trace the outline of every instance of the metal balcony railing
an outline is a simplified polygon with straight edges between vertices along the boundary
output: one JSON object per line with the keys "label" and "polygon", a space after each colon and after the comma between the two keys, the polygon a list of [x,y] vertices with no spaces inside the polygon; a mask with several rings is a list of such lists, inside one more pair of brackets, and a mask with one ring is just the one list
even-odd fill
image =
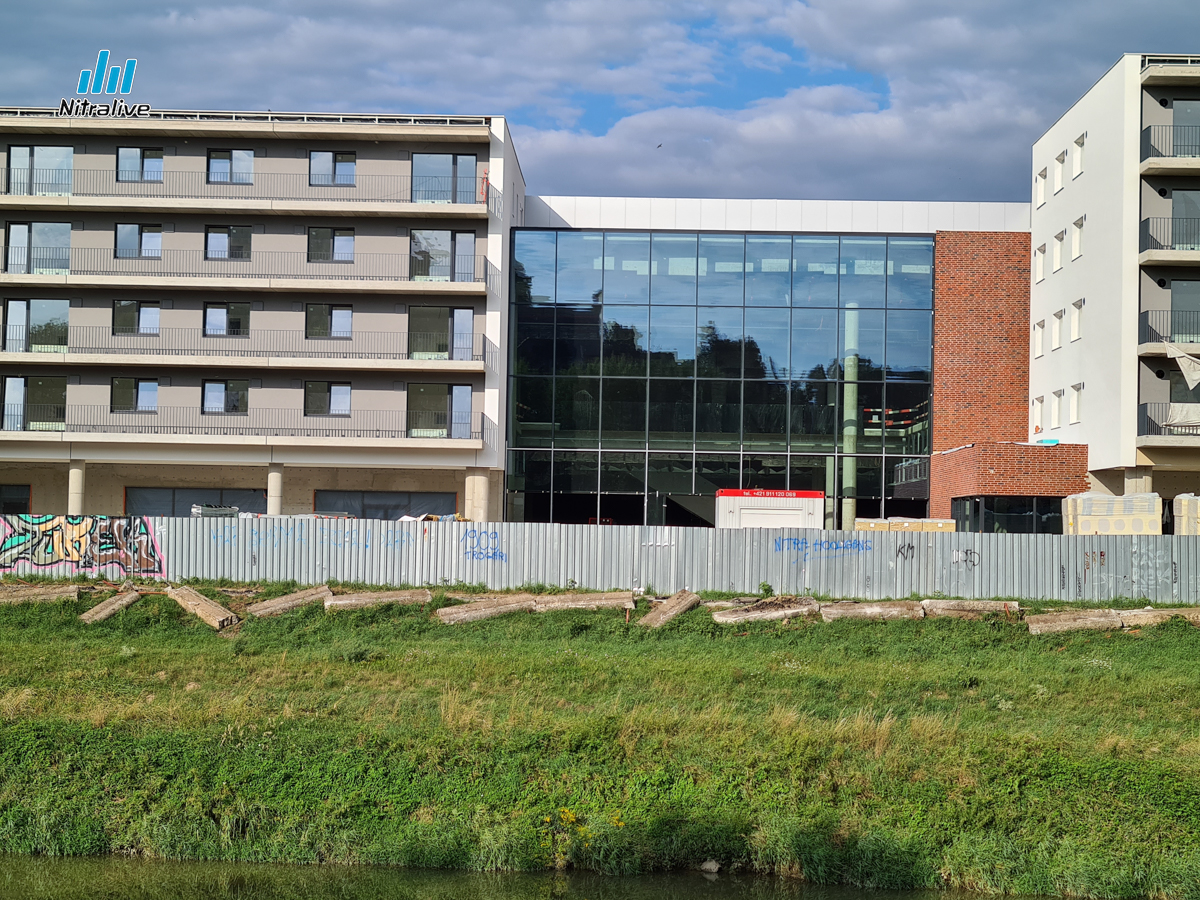
{"label": "metal balcony railing", "polygon": [[288,357],[318,359],[365,359],[477,361],[495,369],[498,348],[482,333],[437,333],[356,331],[349,334],[310,335],[302,330],[277,330],[257,329],[217,332],[197,328],[117,329],[107,326],[71,326],[60,329],[54,336],[62,338],[55,344],[47,344],[44,335],[36,342],[30,340],[23,325],[9,325],[5,327],[3,350],[7,352],[45,352],[160,356],[269,357]]}
{"label": "metal balcony railing", "polygon": [[1151,217],[1141,221],[1141,230],[1140,251],[1157,250],[1166,250],[1187,251],[1200,250],[1200,218]]}
{"label": "metal balcony railing", "polygon": [[1200,436],[1200,425],[1174,425],[1169,423],[1177,420],[1181,417],[1200,422],[1200,403],[1144,403],[1139,405],[1138,428],[1138,436]]}
{"label": "metal balcony railing", "polygon": [[485,177],[385,175],[358,174],[330,176],[311,176],[307,173],[225,173],[214,180],[207,171],[125,172],[114,169],[91,170],[2,168],[2,192],[12,196],[67,196],[124,199],[158,198],[163,199],[242,200],[357,203],[420,203],[485,206],[495,215],[502,216],[502,194]]}
{"label": "metal balcony railing", "polygon": [[1200,157],[1200,126],[1164,126],[1149,126],[1143,129],[1141,137],[1141,157],[1143,161],[1153,158],[1191,158]]}
{"label": "metal balcony railing", "polygon": [[1152,310],[1139,313],[1139,343],[1154,343],[1166,341],[1174,343],[1200,343],[1200,311],[1188,310]]}
{"label": "metal balcony railing", "polygon": [[64,404],[60,405],[10,404],[3,407],[3,430],[10,432],[54,432],[133,435],[285,436],[304,437],[479,440],[494,432],[494,425],[481,413],[457,413],[405,410],[355,410],[346,415],[306,415],[303,409],[250,408],[244,412],[207,411],[199,407],[167,407],[139,410],[115,410],[109,406]]}
{"label": "metal balcony railing", "polygon": [[180,250],[168,249],[135,255],[120,255],[111,248],[34,248],[13,246],[2,248],[5,274],[252,279],[292,278],[298,279],[486,283],[494,291],[499,291],[499,270],[482,255],[460,256],[443,261],[431,261],[427,256],[381,253],[353,253],[341,258],[317,258],[305,252],[285,251],[254,251],[241,258],[209,258],[204,250]]}

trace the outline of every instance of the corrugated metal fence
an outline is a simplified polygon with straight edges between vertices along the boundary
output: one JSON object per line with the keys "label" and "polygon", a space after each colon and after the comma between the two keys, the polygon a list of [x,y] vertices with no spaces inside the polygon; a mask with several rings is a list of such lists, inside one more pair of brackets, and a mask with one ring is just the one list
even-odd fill
{"label": "corrugated metal fence", "polygon": [[207,519],[5,516],[0,553],[0,573],[61,575],[85,573],[117,578],[129,573],[171,579],[292,580],[307,584],[331,580],[386,584],[484,583],[491,588],[510,588],[529,583],[597,588],[724,590],[757,593],[763,581],[780,593],[814,592],[834,597],[879,599],[922,595],[1070,600],[1130,597],[1189,603],[1200,593],[1200,536],[1045,536],[947,533],[849,532],[790,529],[708,529],[508,523],[431,523],[277,517],[250,519]]}

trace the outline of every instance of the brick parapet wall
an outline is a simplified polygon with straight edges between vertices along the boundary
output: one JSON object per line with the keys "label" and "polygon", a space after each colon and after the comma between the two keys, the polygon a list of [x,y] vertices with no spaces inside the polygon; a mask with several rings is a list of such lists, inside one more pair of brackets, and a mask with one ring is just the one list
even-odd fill
{"label": "brick parapet wall", "polygon": [[930,478],[930,516],[937,518],[949,518],[951,511],[951,499],[959,497],[990,496],[1037,496],[1060,497],[1088,490],[1087,465],[1087,446],[1072,444],[1046,445],[1006,442],[980,442],[972,445],[934,454],[931,459]]}

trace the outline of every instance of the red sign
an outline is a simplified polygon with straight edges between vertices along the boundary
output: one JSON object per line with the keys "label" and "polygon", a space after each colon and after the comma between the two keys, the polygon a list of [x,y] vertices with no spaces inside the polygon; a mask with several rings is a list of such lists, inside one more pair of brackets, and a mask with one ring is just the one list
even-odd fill
{"label": "red sign", "polygon": [[761,490],[718,489],[716,497],[743,497],[766,498],[794,498],[823,499],[825,495],[820,491]]}

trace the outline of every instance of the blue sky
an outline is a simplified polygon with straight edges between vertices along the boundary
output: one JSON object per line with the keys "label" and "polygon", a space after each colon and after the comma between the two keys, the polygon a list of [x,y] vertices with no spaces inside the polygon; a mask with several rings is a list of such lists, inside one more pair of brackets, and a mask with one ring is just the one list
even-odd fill
{"label": "blue sky", "polygon": [[100,48],[140,60],[133,99],[161,108],[246,109],[504,114],[511,120],[529,189],[537,193],[891,199],[1028,200],[1030,143],[1124,52],[1200,53],[1200,4],[1178,0],[1065,0],[1050,5],[1039,0],[522,0],[445,0],[437,4],[383,0],[151,3],[140,0],[108,4],[71,0],[44,0],[0,8],[0,105],[52,105],[73,93],[80,68],[91,67]]}

